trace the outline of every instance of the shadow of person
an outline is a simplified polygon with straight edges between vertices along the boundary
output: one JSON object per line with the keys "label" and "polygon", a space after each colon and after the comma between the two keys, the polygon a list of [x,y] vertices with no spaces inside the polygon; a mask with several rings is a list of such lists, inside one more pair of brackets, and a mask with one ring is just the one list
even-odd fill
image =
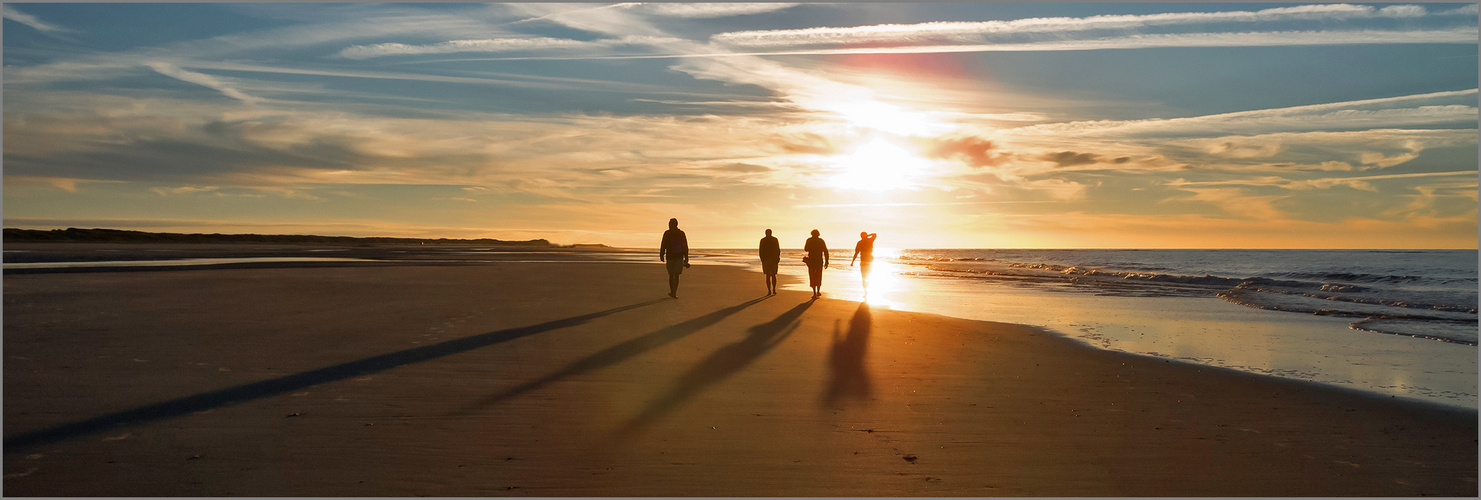
{"label": "shadow of person", "polygon": [[641,412],[616,432],[618,439],[631,436],[707,387],[721,381],[738,372],[778,344],[799,326],[802,313],[812,305],[816,298],[796,306],[771,321],[748,328],[748,337],[717,350],[684,374],[670,391],[651,403]]}
{"label": "shadow of person", "polygon": [[764,296],[660,329],[625,341],[571,363],[538,379],[532,380],[465,406],[457,415],[467,414],[481,408],[502,402],[556,381],[617,364],[646,352],[704,329],[741,310],[765,300],[771,296]]}
{"label": "shadow of person", "polygon": [[657,299],[528,326],[507,329],[469,336],[420,347],[398,351],[285,376],[188,396],[47,428],[7,435],[2,442],[6,452],[102,432],[110,429],[188,415],[197,412],[275,396],[305,388],[380,372],[407,365],[429,361],[494,345],[529,336],[584,324],[606,316],[655,304],[670,299]]}
{"label": "shadow of person", "polygon": [[832,348],[829,355],[830,381],[824,396],[824,403],[831,406],[843,398],[866,400],[871,391],[869,376],[865,367],[864,359],[867,353],[868,339],[871,332],[872,315],[868,303],[860,303],[850,322],[847,334],[840,340],[839,321],[835,321]]}

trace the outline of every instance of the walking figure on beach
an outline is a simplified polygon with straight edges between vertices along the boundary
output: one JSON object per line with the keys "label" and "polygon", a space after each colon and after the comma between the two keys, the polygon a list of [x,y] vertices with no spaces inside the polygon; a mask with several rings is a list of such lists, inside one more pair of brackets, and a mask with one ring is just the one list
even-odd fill
{"label": "walking figure on beach", "polygon": [[854,256],[851,260],[850,265],[851,267],[855,260],[861,257],[859,266],[861,273],[865,297],[868,293],[868,281],[873,258],[873,254],[874,242],[878,235],[866,232],[860,232],[860,240],[856,245]]}
{"label": "walking figure on beach", "polygon": [[690,267],[689,260],[687,239],[685,233],[678,228],[678,222],[676,218],[671,218],[669,222],[669,228],[663,235],[660,250],[660,261],[664,262],[667,257],[667,269],[669,276],[670,297],[677,299],[677,291],[680,275],[684,268]]}
{"label": "walking figure on beach", "polygon": [[763,273],[766,281],[768,291],[768,295],[775,295],[776,291],[777,275],[781,252],[778,239],[772,236],[772,229],[765,229],[765,237],[760,240],[759,249],[759,253],[762,264]]}
{"label": "walking figure on beach", "polygon": [[829,259],[829,253],[824,240],[820,238],[820,232],[815,228],[811,233],[812,237],[806,240],[804,250],[808,253],[804,260],[807,265],[809,273],[809,283],[814,292],[813,297],[821,297],[820,289],[822,280],[822,271],[828,267]]}

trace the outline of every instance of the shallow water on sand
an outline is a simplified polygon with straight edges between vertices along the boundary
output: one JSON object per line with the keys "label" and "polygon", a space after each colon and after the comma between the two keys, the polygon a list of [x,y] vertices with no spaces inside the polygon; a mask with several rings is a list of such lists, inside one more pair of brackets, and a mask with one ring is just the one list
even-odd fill
{"label": "shallow water on sand", "polygon": [[[1473,409],[1477,408],[1477,352],[1475,346],[1351,329],[1352,319],[1251,308],[1213,297],[1101,295],[1011,282],[923,276],[913,272],[916,266],[880,259],[873,266],[869,296],[865,296],[858,269],[839,262],[824,273],[823,291],[826,298],[867,301],[874,306],[978,320],[1034,325],[1099,348],[1313,382]],[[779,272],[794,279],[783,289],[809,291],[805,267],[783,265]],[[736,255],[712,259],[759,269],[759,264]]]}

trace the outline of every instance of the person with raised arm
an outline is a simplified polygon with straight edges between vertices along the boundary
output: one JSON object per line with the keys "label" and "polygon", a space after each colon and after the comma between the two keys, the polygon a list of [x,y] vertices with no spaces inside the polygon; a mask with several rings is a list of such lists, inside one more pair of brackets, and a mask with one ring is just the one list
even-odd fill
{"label": "person with raised arm", "polygon": [[854,255],[851,259],[850,266],[852,266],[855,259],[859,259],[859,267],[861,271],[862,280],[865,297],[868,293],[868,283],[873,257],[874,242],[878,235],[866,232],[860,232],[860,241],[856,243]]}

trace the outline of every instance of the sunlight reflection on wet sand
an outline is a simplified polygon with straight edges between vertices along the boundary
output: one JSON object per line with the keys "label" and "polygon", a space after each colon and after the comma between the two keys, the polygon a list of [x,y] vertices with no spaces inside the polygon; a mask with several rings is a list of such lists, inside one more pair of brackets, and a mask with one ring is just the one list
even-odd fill
{"label": "sunlight reflection on wet sand", "polygon": [[[1349,319],[1252,309],[1214,298],[1105,296],[997,283],[973,282],[947,278],[901,275],[914,267],[881,258],[874,263],[867,300],[857,268],[838,261],[824,273],[823,298],[866,302],[873,307],[938,314],[969,319],[1040,326],[1095,347],[1328,384],[1476,409],[1478,388],[1474,348],[1400,336],[1376,334],[1348,329]],[[783,289],[808,291],[805,267],[783,265],[779,272],[794,278]]]}

